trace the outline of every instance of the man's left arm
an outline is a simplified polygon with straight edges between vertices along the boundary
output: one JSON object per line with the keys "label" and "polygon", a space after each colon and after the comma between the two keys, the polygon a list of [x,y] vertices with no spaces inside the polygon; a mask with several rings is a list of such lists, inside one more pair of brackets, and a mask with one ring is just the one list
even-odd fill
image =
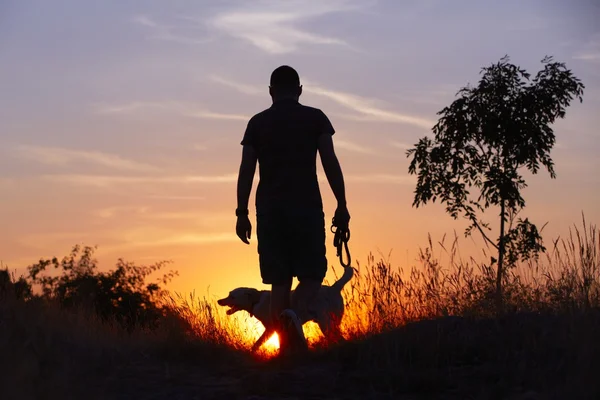
{"label": "man's left arm", "polygon": [[247,145],[243,147],[242,158],[238,176],[237,191],[237,206],[238,210],[247,210],[250,196],[257,163],[257,157],[253,146]]}
{"label": "man's left arm", "polygon": [[250,239],[251,231],[251,225],[248,216],[248,205],[257,163],[257,157],[255,149],[252,145],[244,145],[243,147],[242,158],[239,171],[237,186],[237,207],[236,214],[238,218],[236,226],[236,232],[238,236],[243,242],[249,244],[248,239]]}

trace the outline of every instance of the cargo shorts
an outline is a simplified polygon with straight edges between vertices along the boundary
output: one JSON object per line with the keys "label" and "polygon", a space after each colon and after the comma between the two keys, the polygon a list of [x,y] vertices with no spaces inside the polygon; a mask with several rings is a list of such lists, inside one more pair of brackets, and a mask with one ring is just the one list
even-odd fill
{"label": "cargo shorts", "polygon": [[325,221],[322,209],[281,209],[257,213],[257,234],[260,271],[263,283],[272,285],[283,284],[295,277],[300,281],[307,280],[323,281],[327,271]]}

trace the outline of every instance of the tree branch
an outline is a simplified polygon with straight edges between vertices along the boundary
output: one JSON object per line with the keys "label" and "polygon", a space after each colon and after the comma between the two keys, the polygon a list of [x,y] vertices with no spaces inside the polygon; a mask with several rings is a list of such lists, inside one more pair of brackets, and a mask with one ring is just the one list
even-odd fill
{"label": "tree branch", "polygon": [[485,233],[479,224],[475,219],[474,217],[471,217],[471,220],[474,226],[478,229],[485,241],[486,241],[490,244],[497,250],[499,250],[499,249],[498,245],[491,240]]}

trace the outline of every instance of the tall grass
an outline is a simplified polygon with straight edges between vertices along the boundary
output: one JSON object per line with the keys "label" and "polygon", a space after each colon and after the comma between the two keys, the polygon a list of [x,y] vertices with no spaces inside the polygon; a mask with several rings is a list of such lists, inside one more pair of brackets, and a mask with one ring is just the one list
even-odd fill
{"label": "tall grass", "polygon": [[[452,316],[489,317],[494,316],[495,265],[478,262],[472,257],[464,260],[460,255],[459,239],[456,234],[448,245],[446,236],[436,243],[428,237],[428,246],[420,249],[418,255],[418,263],[407,272],[401,267],[394,267],[389,260],[376,260],[371,254],[365,267],[358,265],[356,277],[344,291],[347,307],[344,325],[349,336],[370,335],[395,328],[418,320]],[[508,310],[514,312],[544,312],[583,311],[600,306],[600,231],[596,225],[588,225],[584,217],[582,227],[573,226],[569,231],[569,237],[554,239],[552,248],[543,257],[518,264],[503,277],[504,293]]]}
{"label": "tall grass", "polygon": [[[510,315],[594,316],[592,322],[559,324],[563,320],[549,319],[549,329],[521,320],[507,331],[496,331],[486,322],[494,318],[495,266],[461,256],[458,236],[436,242],[429,238],[426,247],[420,249],[416,265],[406,269],[394,266],[390,260],[369,256],[365,264],[356,264],[356,276],[342,291],[347,306],[342,326],[350,347],[331,347],[323,341],[314,324],[305,324],[305,330],[316,349],[320,368],[335,362],[357,371],[337,375],[340,380],[332,391],[358,384],[395,394],[400,385],[430,385],[434,382],[444,382],[443,391],[459,376],[468,380],[474,365],[484,365],[478,374],[493,374],[482,360],[496,363],[495,376],[511,376],[514,383],[527,374],[530,383],[542,387],[561,376],[568,377],[570,387],[584,388],[596,379],[591,375],[597,359],[598,311],[600,307],[600,229],[583,220],[583,226],[573,226],[566,237],[555,239],[543,257],[516,266],[503,277],[505,301]],[[2,398],[95,398],[89,391],[101,383],[98,393],[114,391],[132,394],[133,398],[145,398],[139,393],[148,392],[152,396],[172,379],[174,365],[184,363],[183,374],[190,368],[201,369],[210,366],[210,374],[234,376],[242,371],[258,371],[255,358],[248,350],[264,329],[255,319],[242,312],[229,316],[210,298],[166,293],[162,301],[163,318],[158,326],[125,330],[117,322],[98,318],[86,309],[63,309],[57,304],[39,299],[24,301],[13,298],[9,290],[0,291],[0,385]],[[245,383],[253,394],[271,390],[261,379],[271,379],[273,387],[280,388],[280,375],[260,376],[255,383],[252,377]],[[324,387],[305,385],[307,371],[294,390],[312,390],[316,393],[331,384],[328,373],[317,371],[313,375]],[[396,333],[424,320],[447,321],[469,320],[468,325],[423,325],[398,339]],[[559,359],[546,359],[550,347]],[[176,398],[167,394],[153,398]],[[270,354],[266,351],[258,355],[260,359]],[[536,376],[534,369],[544,366]],[[110,386],[113,381],[125,386]],[[198,382],[195,375],[189,382]],[[373,392],[358,393],[359,397]]]}
{"label": "tall grass", "polygon": [[[496,271],[495,266],[477,261],[472,257],[465,259],[461,257],[459,237],[455,234],[450,242],[446,236],[436,243],[429,236],[427,246],[419,250],[417,263],[408,270],[394,266],[389,259],[377,259],[370,254],[365,265],[357,263],[355,277],[343,290],[346,310],[342,324],[347,339],[363,338],[394,329],[415,321],[453,316],[483,318],[495,316],[494,296]],[[580,312],[600,307],[600,229],[595,225],[589,225],[583,218],[583,226],[572,226],[567,237],[554,240],[550,249],[544,256],[515,266],[503,278],[505,301],[509,312],[535,313]],[[247,349],[262,332],[262,326],[242,311],[234,317],[227,316],[214,300],[172,295],[167,302],[174,312],[189,323],[195,336],[203,340],[224,344],[239,350]],[[316,342],[322,338],[315,325],[308,324],[304,329],[310,340]],[[338,277],[338,269],[334,268],[334,277]]]}

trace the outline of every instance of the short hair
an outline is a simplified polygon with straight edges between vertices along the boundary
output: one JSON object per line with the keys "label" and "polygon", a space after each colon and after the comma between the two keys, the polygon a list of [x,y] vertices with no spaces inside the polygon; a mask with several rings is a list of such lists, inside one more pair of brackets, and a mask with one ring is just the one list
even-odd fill
{"label": "short hair", "polygon": [[277,89],[292,89],[296,88],[300,86],[300,79],[297,71],[293,68],[287,65],[283,65],[275,69],[272,73],[270,79],[270,87]]}

